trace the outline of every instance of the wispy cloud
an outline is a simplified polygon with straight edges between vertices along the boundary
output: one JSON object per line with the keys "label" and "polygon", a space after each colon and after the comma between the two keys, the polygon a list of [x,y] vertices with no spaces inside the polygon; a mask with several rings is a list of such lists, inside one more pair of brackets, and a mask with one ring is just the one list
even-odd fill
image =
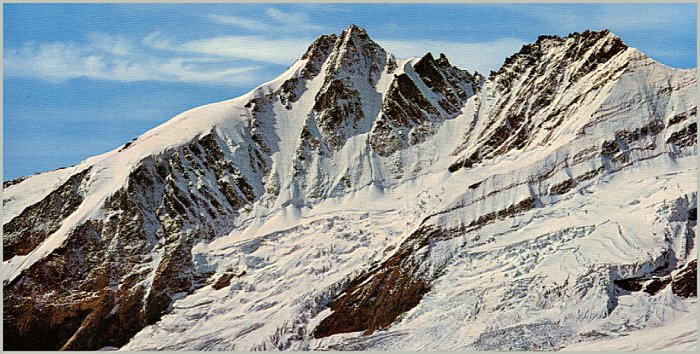
{"label": "wispy cloud", "polygon": [[[36,78],[54,82],[59,82],[79,78],[125,82],[149,81],[178,82],[235,86],[250,86],[270,78],[279,70],[279,66],[289,66],[302,55],[316,36],[313,32],[333,32],[314,23],[307,13],[284,11],[274,8],[266,8],[259,17],[244,17],[226,14],[213,14],[205,15],[209,21],[243,29],[245,34],[212,36],[203,38],[182,40],[174,33],[154,32],[142,38],[128,38],[101,33],[88,34],[83,42],[26,43],[23,47],[6,49],[4,60],[5,75]],[[507,38],[494,41],[475,43],[423,40],[377,40],[385,49],[400,57],[421,56],[430,51],[435,53],[444,52],[453,64],[465,69],[485,73],[500,66],[505,57],[518,50],[524,41],[514,38]]]}
{"label": "wispy cloud", "polygon": [[311,23],[311,19],[309,18],[308,14],[300,12],[294,13],[290,12],[286,12],[273,8],[269,8],[265,11],[267,15],[274,20],[279,24],[282,24],[290,28],[294,28],[304,30],[314,31],[319,30],[324,30],[324,27]]}
{"label": "wispy cloud", "polygon": [[[157,31],[141,38],[115,36],[103,33],[88,34],[83,42],[26,43],[23,47],[6,49],[4,59],[4,70],[6,75],[36,78],[56,82],[80,78],[126,82],[149,81],[178,82],[235,86],[250,86],[272,77],[280,70],[279,66],[289,66],[302,55],[319,32],[329,33],[334,31],[314,23],[307,13],[287,11],[268,7],[257,17],[235,15],[223,13],[204,15],[209,21],[245,30],[235,35],[223,35],[184,40],[179,38],[177,33],[165,33]],[[497,69],[506,57],[519,49],[524,41],[514,38],[506,38],[495,41],[475,43],[423,40],[377,40],[385,49],[400,57],[421,56],[430,51],[446,53],[453,64],[465,69],[485,73],[492,69]]]}
{"label": "wispy cloud", "polygon": [[[250,86],[270,77],[270,65],[288,66],[301,56],[314,38],[269,37],[260,35],[234,36],[222,36],[179,42],[167,37],[158,31],[138,41],[132,41],[125,38],[98,33],[88,35],[86,43],[27,43],[21,49],[7,49],[4,59],[5,75],[34,78],[57,82],[80,78],[126,82],[150,81],[195,83],[234,86]],[[422,40],[415,41],[393,40],[377,40],[386,50],[400,57],[423,56],[426,52],[445,53],[453,64],[461,68],[486,74],[491,70],[497,69],[506,57],[517,51],[526,41],[514,38],[507,38],[489,42],[474,43]]]}
{"label": "wispy cloud", "polygon": [[155,32],[144,38],[143,43],[149,48],[177,52],[185,52],[227,58],[242,59],[281,65],[290,65],[303,54],[311,42],[312,38],[305,39],[286,37],[269,38],[261,35],[237,36],[222,36],[182,42],[176,42],[166,37],[161,32]]}
{"label": "wispy cloud", "polygon": [[321,31],[326,29],[322,26],[313,24],[308,14],[301,12],[287,12],[273,8],[267,8],[265,11],[265,17],[261,17],[257,19],[224,14],[212,14],[208,15],[209,19],[216,23],[233,26],[244,29],[256,32],[268,33],[290,33],[288,32],[298,33],[312,31]]}
{"label": "wispy cloud", "polygon": [[88,46],[93,49],[116,55],[121,56],[126,56],[134,53],[135,47],[130,41],[122,37],[109,35],[102,33],[92,33],[88,35]]}
{"label": "wispy cloud", "polygon": [[386,50],[400,57],[418,57],[422,56],[428,52],[436,53],[445,53],[452,64],[462,69],[473,71],[477,71],[487,76],[489,71],[498,69],[507,57],[518,51],[526,41],[515,38],[505,38],[493,41],[472,43],[466,42],[439,41],[423,40],[414,41],[392,40],[377,40]]}
{"label": "wispy cloud", "polygon": [[260,21],[236,16],[228,15],[224,15],[212,14],[207,17],[212,21],[221,24],[229,25],[237,27],[244,29],[258,32],[271,31],[275,30],[275,27],[267,23]]}
{"label": "wispy cloud", "polygon": [[54,82],[61,82],[72,79],[83,78],[124,82],[151,81],[200,83],[236,86],[248,85],[256,81],[256,75],[262,66],[253,64],[243,65],[236,65],[221,58],[213,57],[184,57],[160,56],[137,49],[138,45],[120,37],[114,37],[102,34],[88,35],[88,43],[28,43],[18,49],[7,49],[4,58],[4,75],[19,77],[29,77]]}

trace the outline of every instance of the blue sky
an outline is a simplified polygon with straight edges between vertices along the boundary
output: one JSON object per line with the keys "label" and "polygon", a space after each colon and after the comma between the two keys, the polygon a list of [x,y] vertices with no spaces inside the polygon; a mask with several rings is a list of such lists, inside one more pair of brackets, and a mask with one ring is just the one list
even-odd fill
{"label": "blue sky", "polygon": [[189,108],[238,96],[277,76],[302,55],[309,44],[321,34],[340,32],[351,23],[364,27],[372,38],[398,57],[421,56],[427,52],[445,52],[453,64],[471,71],[497,70],[506,58],[526,43],[534,42],[539,34],[565,35],[574,31],[610,29],[627,43],[666,65],[682,68],[696,67],[696,4],[515,4],[493,5],[459,4],[284,4],[4,4],[3,112],[3,180],[75,164],[88,157],[111,150]]}

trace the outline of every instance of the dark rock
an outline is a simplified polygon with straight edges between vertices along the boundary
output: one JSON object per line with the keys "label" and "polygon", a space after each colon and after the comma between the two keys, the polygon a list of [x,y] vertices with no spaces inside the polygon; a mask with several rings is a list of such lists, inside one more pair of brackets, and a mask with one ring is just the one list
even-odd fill
{"label": "dark rock", "polygon": [[6,181],[3,182],[3,189],[5,189],[9,187],[17,184],[27,179],[30,176],[23,176],[25,177],[21,177],[13,179]]}
{"label": "dark rock", "polygon": [[[103,208],[110,217],[103,220],[88,220],[76,227],[67,237],[67,241],[48,256],[26,269],[4,288],[4,319],[5,349],[24,350],[96,350],[106,346],[120,347],[145,326],[156,321],[169,310],[175,293],[188,293],[205,284],[194,271],[191,248],[196,240],[208,239],[228,233],[233,226],[232,221],[238,210],[258,197],[253,187],[232,163],[225,145],[211,132],[184,145],[144,159],[131,173],[125,186],[106,199]],[[164,249],[155,269],[144,269],[143,264],[149,264],[157,247]],[[206,181],[196,193],[181,186],[193,185],[191,181]],[[153,280],[147,293],[141,283],[151,276]],[[208,210],[209,215],[194,213],[193,210]]]}
{"label": "dark rock", "polygon": [[664,278],[655,278],[653,279],[645,285],[643,290],[653,296],[654,295],[665,288],[671,281],[671,277],[668,277]]}
{"label": "dark rock", "polygon": [[697,123],[693,122],[681,130],[673,133],[671,135],[666,142],[668,144],[673,144],[682,147],[691,146],[697,144]]}
{"label": "dark rock", "polygon": [[359,122],[363,117],[363,112],[358,92],[345,86],[341,80],[335,79],[331,79],[325,86],[323,90],[318,94],[313,108],[316,113],[316,121],[326,143],[329,148],[336,151],[340,149],[352,132],[350,128]]}
{"label": "dark rock", "polygon": [[670,119],[668,125],[671,126],[679,123],[684,121],[690,117],[687,114],[683,113],[676,115]]}
{"label": "dark rock", "polygon": [[[434,244],[462,235],[467,231],[467,227],[463,226],[452,229],[445,229],[427,225],[418,229],[402,243],[397,252],[375,269],[367,272],[350,282],[338,298],[332,301],[329,306],[333,312],[318,325],[313,334],[317,339],[335,334],[362,331],[366,334],[388,327],[402,314],[416,306],[431,288],[430,280],[439,274],[421,274],[420,265],[426,266],[425,262]],[[534,198],[528,198],[501,211],[492,213],[491,219],[508,217],[536,207]]]}
{"label": "dark rock", "polygon": [[584,181],[589,180],[593,178],[603,172],[604,168],[605,167],[599,167],[599,168],[592,170],[586,172],[576,177],[575,179],[580,182],[580,181]]}
{"label": "dark rock", "polygon": [[17,255],[25,255],[33,250],[50,235],[58,230],[63,220],[75,211],[83,201],[83,193],[81,189],[81,185],[90,171],[89,168],[72,176],[65,182],[42,200],[26,208],[17,216],[3,226],[3,260],[8,260]]}
{"label": "dark rock", "polygon": [[122,151],[128,148],[133,145],[133,143],[139,138],[133,138],[133,139],[122,146],[123,147],[118,150],[121,151]]}
{"label": "dark rock", "polygon": [[451,66],[443,53],[437,62],[430,52],[414,65],[414,69],[419,75],[421,79],[438,97],[443,96],[439,100],[439,104],[448,114],[452,115],[459,112],[467,98],[471,95],[470,92],[473,92],[473,77],[467,72]]}
{"label": "dark rock", "polygon": [[300,59],[308,59],[307,63],[301,71],[301,77],[305,79],[311,79],[319,74],[322,66],[331,53],[339,37],[333,34],[331,35],[323,35],[311,44],[307,51]]}
{"label": "dark rock", "polygon": [[378,268],[363,275],[353,280],[341,295],[330,303],[330,307],[333,312],[316,327],[313,334],[315,338],[322,338],[335,334],[362,331],[366,334],[370,334],[377,330],[388,327],[403,313],[416,306],[422,298],[430,289],[430,285],[416,274],[417,270],[417,265],[413,259],[412,248],[402,245],[401,249],[386,261]]}
{"label": "dark rock", "polygon": [[[598,32],[586,31],[582,33],[573,33],[565,38],[554,36],[540,36],[536,43],[524,45],[519,52],[506,59],[504,65],[488,78],[495,86],[499,100],[496,104],[496,109],[490,114],[489,121],[499,125],[491,129],[487,129],[476,139],[483,142],[475,159],[461,160],[463,168],[467,168],[483,160],[504,154],[511,150],[527,148],[534,132],[541,130],[543,125],[557,126],[563,116],[562,112],[576,103],[582,96],[574,99],[558,111],[551,112],[536,121],[532,119],[535,115],[551,106],[555,97],[599,66],[626,50],[626,45],[618,38],[605,31]],[[552,61],[547,54],[554,51],[566,53],[563,58]],[[450,167],[451,171],[461,168],[457,163]],[[514,82],[518,82],[518,89],[513,88]],[[545,143],[551,134],[544,137]],[[599,86],[590,90],[600,90]]]}
{"label": "dark rock", "polygon": [[642,279],[638,278],[630,278],[628,279],[621,279],[615,280],[613,281],[615,285],[616,285],[622,289],[629,291],[641,291],[643,288],[643,283]]}
{"label": "dark rock", "polygon": [[507,217],[511,217],[517,214],[530,210],[534,209],[536,206],[536,202],[534,198],[530,197],[525,199],[502,210],[492,212],[481,215],[478,219],[472,221],[467,227],[474,228],[481,227],[485,225],[493,222],[498,219],[503,219]]}
{"label": "dark rock", "polygon": [[391,56],[388,60],[387,65],[387,73],[390,74],[394,73],[394,72],[397,68],[398,65],[397,64],[396,60],[392,57]]}
{"label": "dark rock", "polygon": [[424,141],[435,132],[437,128],[444,120],[453,118],[460,112],[466,100],[476,92],[476,85],[475,78],[467,72],[452,66],[443,53],[437,61],[429,52],[413,66],[421,82],[432,91],[432,95],[437,98],[437,106],[433,105],[418,87],[420,83],[416,82],[407,74],[400,74],[395,77],[384,99],[380,115],[376,122],[370,138],[370,142],[374,150],[381,156],[388,156],[397,151]]}
{"label": "dark rock", "polygon": [[[380,115],[376,122],[370,138],[370,143],[375,151],[381,156],[388,156],[409,145],[409,133],[415,128],[423,125],[430,121],[440,119],[440,113],[423,95],[420,90],[409,76],[404,73],[395,77],[385,97]],[[401,130],[401,134],[396,133]]]}
{"label": "dark rock", "polygon": [[230,285],[230,282],[234,275],[233,273],[226,273],[217,279],[217,281],[211,286],[216,290],[217,290],[221,289]]}
{"label": "dark rock", "polygon": [[693,260],[686,265],[679,273],[674,276],[671,285],[672,292],[680,297],[686,298],[693,297],[697,297],[697,261]]}
{"label": "dark rock", "polygon": [[601,146],[601,154],[604,156],[609,157],[613,157],[620,153],[621,151],[617,142],[613,140],[614,141],[605,141]]}
{"label": "dark rock", "polygon": [[572,189],[577,185],[576,181],[572,179],[569,179],[555,185],[550,188],[550,194],[553,195],[559,195],[564,194]]}

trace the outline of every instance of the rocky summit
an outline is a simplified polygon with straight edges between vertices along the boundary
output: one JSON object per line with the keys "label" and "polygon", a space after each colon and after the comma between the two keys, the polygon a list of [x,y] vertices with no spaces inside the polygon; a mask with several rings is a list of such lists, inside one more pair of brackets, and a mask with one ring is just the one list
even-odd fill
{"label": "rocky summit", "polygon": [[5,350],[497,350],[551,350],[634,346],[639,337],[654,338],[655,348],[680,349],[696,348],[697,98],[696,69],[674,69],[657,62],[608,31],[573,33],[565,37],[540,36],[487,76],[456,67],[442,54],[402,60],[387,52],[354,24],[338,35],[321,35],[284,74],[241,97],[188,110],[117,149],[68,167],[3,183],[3,314]]}

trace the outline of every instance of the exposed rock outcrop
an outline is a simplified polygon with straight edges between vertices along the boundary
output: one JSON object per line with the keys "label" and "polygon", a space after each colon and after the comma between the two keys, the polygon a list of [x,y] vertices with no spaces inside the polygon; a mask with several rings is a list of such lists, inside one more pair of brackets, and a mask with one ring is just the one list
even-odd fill
{"label": "exposed rock outcrop", "polygon": [[[11,350],[183,349],[206,350],[411,349],[554,350],[592,333],[621,332],[656,324],[647,316],[636,316],[653,310],[669,322],[696,297],[696,133],[695,71],[667,68],[626,45],[609,31],[575,33],[566,37],[544,36],[524,47],[487,78],[454,67],[444,55],[398,61],[355,25],[336,35],[320,36],[285,74],[239,98],[190,110],[118,149],[52,175],[42,174],[4,183],[11,220],[4,220],[4,349]],[[49,180],[56,187],[40,189]]]}

